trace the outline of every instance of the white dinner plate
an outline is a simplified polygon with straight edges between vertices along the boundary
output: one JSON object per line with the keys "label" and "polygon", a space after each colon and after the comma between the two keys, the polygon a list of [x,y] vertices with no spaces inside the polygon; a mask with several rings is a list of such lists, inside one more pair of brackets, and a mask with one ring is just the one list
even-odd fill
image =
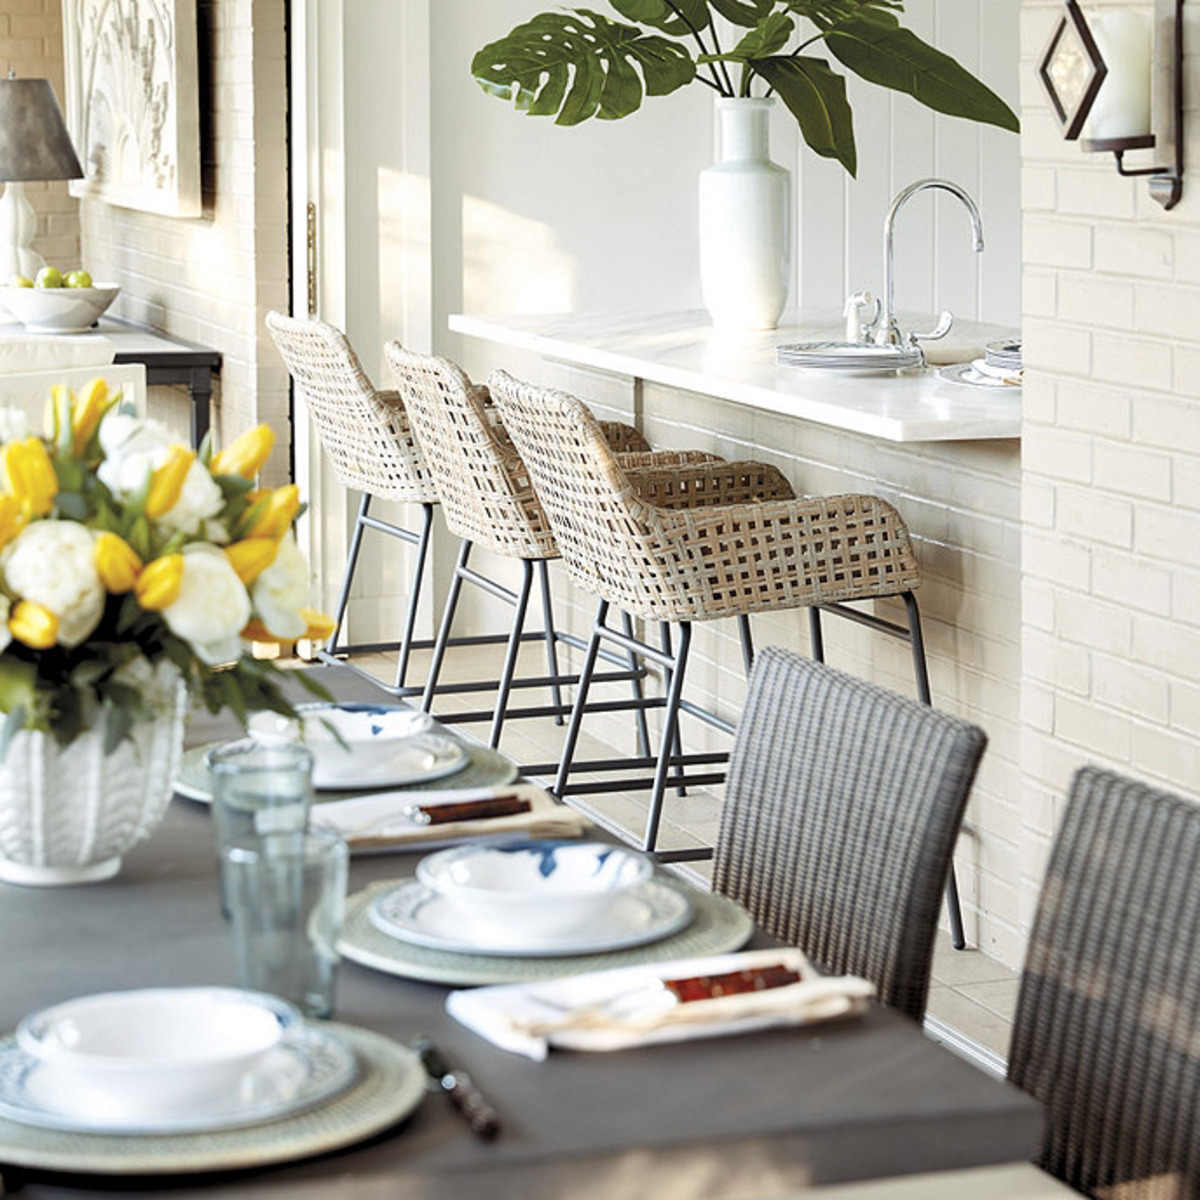
{"label": "white dinner plate", "polygon": [[1018,393],[1022,387],[1019,383],[1008,383],[997,376],[985,374],[977,370],[972,362],[945,365],[936,369],[935,373],[939,379],[952,383],[990,389],[1011,390]]}
{"label": "white dinner plate", "polygon": [[518,929],[464,928],[462,917],[438,893],[416,881],[389,890],[376,897],[369,909],[370,921],[384,934],[416,945],[454,953],[530,957],[552,957],[605,952],[661,940],[684,928],[692,918],[692,905],[686,894],[652,879],[618,899],[599,919],[584,928],[532,937]]}
{"label": "white dinner plate", "polygon": [[76,1107],[69,1072],[46,1063],[25,1052],[13,1040],[0,1044],[0,1117],[44,1129],[93,1133],[126,1134],[176,1133],[237,1128],[272,1121],[322,1103],[349,1087],[357,1075],[357,1062],[353,1049],[335,1034],[311,1025],[301,1025],[268,1054],[261,1067],[248,1076],[239,1095],[230,1095],[228,1106],[193,1108],[182,1102],[166,1111],[160,1108],[117,1116]]}

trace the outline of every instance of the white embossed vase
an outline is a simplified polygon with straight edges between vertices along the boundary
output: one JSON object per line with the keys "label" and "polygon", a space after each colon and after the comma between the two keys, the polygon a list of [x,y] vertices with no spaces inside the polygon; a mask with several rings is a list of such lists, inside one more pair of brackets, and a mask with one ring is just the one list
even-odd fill
{"label": "white embossed vase", "polygon": [[790,273],[790,172],[770,160],[768,152],[768,119],[774,100],[769,98],[718,98],[716,102],[720,144],[720,159],[701,173],[699,189],[699,227],[701,282],[705,304],[717,329],[754,330],[775,328],[787,302]]}
{"label": "white embossed vase", "polygon": [[95,882],[110,878],[119,871],[123,854],[153,831],[166,813],[182,751],[187,695],[181,679],[173,701],[157,719],[136,722],[129,735],[105,755],[103,728],[87,729],[64,746],[48,733],[23,729],[12,738],[0,767],[0,880],[18,885],[47,886]]}

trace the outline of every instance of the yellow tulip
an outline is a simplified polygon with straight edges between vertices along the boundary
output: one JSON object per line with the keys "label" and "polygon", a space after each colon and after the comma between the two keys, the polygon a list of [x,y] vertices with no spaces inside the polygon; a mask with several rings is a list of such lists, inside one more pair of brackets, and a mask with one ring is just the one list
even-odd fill
{"label": "yellow tulip", "polygon": [[94,433],[101,419],[118,397],[114,396],[110,399],[106,382],[99,377],[86,384],[77,397],[71,409],[72,439],[72,451],[77,456],[81,455]]}
{"label": "yellow tulip", "polygon": [[224,548],[225,553],[239,578],[244,585],[249,586],[274,560],[278,551],[278,544],[275,539],[263,537],[250,537],[236,542]]}
{"label": "yellow tulip", "polygon": [[56,444],[60,444],[60,432],[69,427],[73,400],[72,394],[67,386],[62,384],[56,384],[51,387],[45,413],[44,422],[46,437]]}
{"label": "yellow tulip", "polygon": [[167,460],[153,472],[145,506],[145,514],[152,519],[160,519],[173,508],[178,501],[188,473],[196,457],[195,452],[177,444],[171,446]]}
{"label": "yellow tulip", "polygon": [[6,494],[0,494],[0,549],[14,539],[28,521],[20,501],[14,496]]}
{"label": "yellow tulip", "polygon": [[4,445],[2,453],[4,470],[10,491],[20,503],[26,515],[45,516],[50,512],[59,489],[57,476],[45,445],[39,437],[33,436]]}
{"label": "yellow tulip", "polygon": [[15,605],[9,617],[8,626],[13,638],[31,649],[44,650],[54,646],[57,640],[59,628],[59,617],[41,605],[27,600],[22,600]]}
{"label": "yellow tulip", "polygon": [[274,445],[275,434],[269,426],[261,424],[238,436],[229,446],[215,454],[210,461],[210,470],[213,475],[238,475],[247,479],[253,479],[265,463]]}
{"label": "yellow tulip", "polygon": [[105,531],[97,535],[95,546],[95,563],[102,584],[109,593],[122,594],[133,589],[143,568],[142,560],[127,542],[115,533]]}
{"label": "yellow tulip", "polygon": [[[325,641],[332,636],[337,627],[332,618],[313,609],[303,607],[298,610],[299,614],[306,622],[306,630],[298,637],[314,641]],[[277,643],[294,640],[281,638],[271,632],[259,618],[254,618],[242,630],[240,636],[247,641],[266,643]]]}
{"label": "yellow tulip", "polygon": [[151,611],[161,611],[175,602],[180,592],[184,569],[183,554],[172,554],[155,559],[143,568],[134,587],[135,596],[142,608]]}
{"label": "yellow tulip", "polygon": [[258,511],[247,531],[247,537],[259,537],[280,538],[288,531],[300,510],[301,504],[299,487],[293,483],[276,489],[252,494],[253,505]]}

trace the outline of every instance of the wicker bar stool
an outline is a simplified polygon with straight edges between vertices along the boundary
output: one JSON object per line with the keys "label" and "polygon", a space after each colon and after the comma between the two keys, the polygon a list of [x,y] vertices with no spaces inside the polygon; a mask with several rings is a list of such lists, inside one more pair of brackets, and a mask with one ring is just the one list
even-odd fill
{"label": "wicker bar stool", "polygon": [[[490,745],[498,747],[505,719],[553,716],[560,723],[570,707],[563,704],[561,686],[577,682],[577,676],[559,674],[557,651],[559,643],[584,651],[586,643],[553,625],[548,563],[560,557],[550,526],[521,459],[506,432],[488,411],[482,393],[457,365],[443,358],[411,351],[395,341],[385,344],[385,358],[436,486],[448,529],[461,539],[460,551],[437,638],[421,704],[427,710],[431,707],[463,584],[469,582],[511,604],[514,611],[507,650],[493,712],[455,714],[454,721],[491,718]],[[610,451],[629,467],[662,462],[702,461],[714,457],[698,452],[652,452],[638,430],[620,422],[600,422],[598,427]],[[548,676],[516,679],[516,661],[535,575],[540,588]],[[522,563],[522,580],[516,593],[470,569],[470,554],[476,546]],[[633,699],[642,697],[641,680],[645,673],[628,651],[617,657],[606,652],[606,658],[622,669],[596,677],[608,681],[630,681]],[[512,687],[548,687],[552,705],[508,709]],[[649,743],[644,710],[637,709],[639,744],[645,754]],[[541,774],[554,765],[538,764],[522,768]],[[626,616],[625,632],[632,635],[631,620]]]}
{"label": "wicker bar stool", "polygon": [[[929,703],[929,685],[915,591],[921,576],[906,525],[896,509],[878,496],[856,494],[801,499],[777,469],[761,463],[717,463],[626,470],[608,450],[587,406],[568,394],[523,383],[504,372],[495,372],[488,382],[506,429],[527,465],[571,580],[600,600],[553,791],[562,798],[589,792],[626,790],[632,781],[570,782],[571,773],[597,768],[573,760],[595,659],[602,643],[630,650],[663,668],[666,695],[643,702],[665,709],[657,758],[629,761],[630,768],[652,768],[650,806],[642,848],[655,852],[666,789],[684,783],[720,782],[724,775],[684,776],[687,766],[726,761],[727,754],[681,755],[673,753],[679,714],[684,711],[731,735],[733,725],[682,698],[693,623],[727,617],[745,618],[756,612],[816,606],[864,623],[910,644],[920,700]],[[678,633],[673,649],[636,642],[607,624],[611,606],[627,614],[676,627]],[[906,626],[848,607],[848,602],[898,596],[905,600]],[[965,945],[953,871],[946,885],[954,944]],[[711,857],[708,850],[657,852],[663,860]],[[824,656],[819,637],[814,639],[814,658]],[[744,635],[745,659],[752,660],[752,645]]]}

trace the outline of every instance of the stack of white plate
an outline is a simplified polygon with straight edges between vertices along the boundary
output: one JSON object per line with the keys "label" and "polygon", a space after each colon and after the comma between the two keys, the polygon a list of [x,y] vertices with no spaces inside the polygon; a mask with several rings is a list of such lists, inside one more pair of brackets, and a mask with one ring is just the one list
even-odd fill
{"label": "stack of white plate", "polygon": [[1022,366],[1021,341],[995,341],[988,343],[985,347],[985,364],[989,367],[1008,372],[1021,372]]}
{"label": "stack of white plate", "polygon": [[825,341],[821,342],[788,344],[777,347],[777,361],[781,365],[846,374],[882,374],[923,365],[923,357],[919,348],[854,342]]}

